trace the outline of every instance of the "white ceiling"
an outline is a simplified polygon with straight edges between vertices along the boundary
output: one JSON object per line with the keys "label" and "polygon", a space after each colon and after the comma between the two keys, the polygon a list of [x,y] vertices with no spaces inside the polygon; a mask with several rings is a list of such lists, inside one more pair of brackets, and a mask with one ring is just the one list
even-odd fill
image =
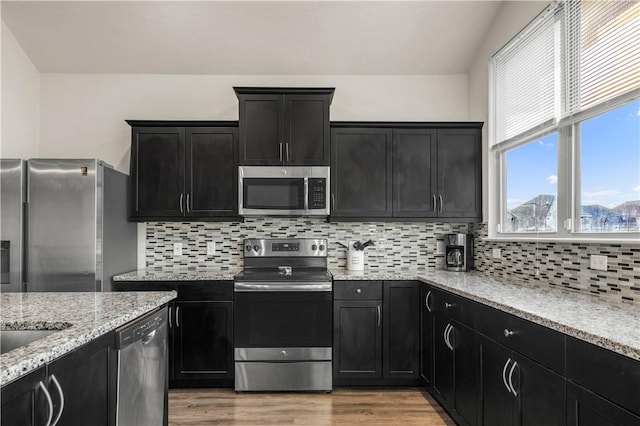
{"label": "white ceiling", "polygon": [[466,73],[502,2],[498,1],[229,1],[3,1],[1,11],[3,20],[41,73],[137,73],[182,74],[446,74]]}

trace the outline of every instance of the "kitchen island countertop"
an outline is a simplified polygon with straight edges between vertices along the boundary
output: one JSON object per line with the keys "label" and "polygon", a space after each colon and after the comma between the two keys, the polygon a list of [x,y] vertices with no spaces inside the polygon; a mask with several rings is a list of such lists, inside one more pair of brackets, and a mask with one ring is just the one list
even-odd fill
{"label": "kitchen island countertop", "polygon": [[176,292],[136,292],[88,293],[69,292],[0,293],[0,333],[4,330],[59,330],[48,336],[0,355],[0,387],[73,350],[167,303],[176,297]]}

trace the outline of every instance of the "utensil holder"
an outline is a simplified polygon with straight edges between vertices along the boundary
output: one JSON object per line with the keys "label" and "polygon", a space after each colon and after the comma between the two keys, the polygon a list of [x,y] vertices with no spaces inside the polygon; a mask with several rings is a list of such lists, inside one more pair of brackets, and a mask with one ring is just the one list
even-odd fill
{"label": "utensil holder", "polygon": [[347,250],[347,269],[351,271],[364,271],[364,250],[360,251],[356,250]]}

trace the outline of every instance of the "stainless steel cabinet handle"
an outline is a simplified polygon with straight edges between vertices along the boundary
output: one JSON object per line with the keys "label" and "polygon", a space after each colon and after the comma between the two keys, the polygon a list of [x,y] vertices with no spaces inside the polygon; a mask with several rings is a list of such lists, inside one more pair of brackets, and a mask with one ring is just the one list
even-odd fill
{"label": "stainless steel cabinet handle", "polygon": [[379,304],[376,308],[377,318],[377,326],[380,327],[381,323],[381,308]]}
{"label": "stainless steel cabinet handle", "polygon": [[190,213],[190,195],[191,194],[187,193],[186,198],[186,209],[187,213]]}
{"label": "stainless steel cabinet handle", "polygon": [[184,194],[181,193],[180,196],[179,204],[180,212],[183,213],[184,213],[183,204],[183,200]]}
{"label": "stainless steel cabinet handle", "polygon": [[304,210],[307,211],[309,210],[309,178],[305,176],[304,181]]}
{"label": "stainless steel cabinet handle", "polygon": [[509,387],[510,387],[513,394],[517,397],[518,395],[514,387],[513,388],[512,378],[513,372],[517,365],[517,361],[514,361],[509,373]]}
{"label": "stainless steel cabinet handle", "polygon": [[177,306],[176,309],[176,314],[175,319],[176,327],[180,327],[179,320],[179,306]]}
{"label": "stainless steel cabinet handle", "polygon": [[168,316],[169,328],[172,328],[172,323],[171,319],[172,311],[172,307],[169,307]]}
{"label": "stainless steel cabinet handle", "polygon": [[286,146],[286,161],[289,162],[290,160],[289,141],[288,143],[287,141]]}
{"label": "stainless steel cabinet handle", "polygon": [[48,390],[41,380],[38,385],[38,387],[44,394],[47,401],[47,403],[49,410],[47,421],[45,425],[46,426],[50,426],[52,421],[54,408],[52,400]]}
{"label": "stainless steel cabinet handle", "polygon": [[281,141],[279,144],[279,157],[280,161],[283,161],[283,144]]}
{"label": "stainless steel cabinet handle", "polygon": [[335,208],[335,196],[333,192],[331,195],[331,212],[333,212]]}
{"label": "stainless steel cabinet handle", "polygon": [[503,331],[505,337],[509,337],[513,335],[514,335],[514,331],[508,330],[509,329],[504,329],[504,333]]}
{"label": "stainless steel cabinet handle", "polygon": [[434,214],[435,213],[437,209],[437,205],[436,194],[434,193],[433,195],[432,193],[433,210]]}
{"label": "stainless steel cabinet handle", "polygon": [[57,389],[58,393],[60,397],[60,408],[58,413],[56,417],[53,421],[51,425],[53,426],[57,425],[62,415],[64,408],[64,394],[62,389],[56,377],[52,373],[51,377],[51,381],[53,382]]}
{"label": "stainless steel cabinet handle", "polygon": [[508,383],[507,382],[506,372],[511,361],[510,357],[505,363],[502,374],[503,382],[507,390],[511,393],[511,388],[510,388]]}
{"label": "stainless steel cabinet handle", "polygon": [[453,326],[450,324],[449,323],[445,329],[445,330],[444,336],[445,342],[448,348],[453,351],[453,346],[450,340],[450,335],[453,330]]}
{"label": "stainless steel cabinet handle", "polygon": [[432,292],[431,290],[426,294],[425,299],[425,305],[428,311],[428,312],[432,312],[432,309],[430,305],[429,304],[429,298],[432,294]]}
{"label": "stainless steel cabinet handle", "polygon": [[440,206],[439,213],[442,213],[443,209],[443,198],[441,194],[439,194],[438,198],[439,196]]}
{"label": "stainless steel cabinet handle", "polygon": [[362,290],[359,288],[357,288],[356,291],[356,293],[360,294],[361,292],[362,294]]}

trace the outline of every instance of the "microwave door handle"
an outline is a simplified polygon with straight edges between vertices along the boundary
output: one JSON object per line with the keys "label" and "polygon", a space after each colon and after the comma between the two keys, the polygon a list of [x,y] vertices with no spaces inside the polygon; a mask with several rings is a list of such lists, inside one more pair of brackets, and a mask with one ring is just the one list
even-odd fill
{"label": "microwave door handle", "polygon": [[308,201],[309,191],[308,186],[309,188],[309,179],[310,178],[306,177],[304,179],[304,208],[305,212],[308,212],[309,210],[309,205]]}

